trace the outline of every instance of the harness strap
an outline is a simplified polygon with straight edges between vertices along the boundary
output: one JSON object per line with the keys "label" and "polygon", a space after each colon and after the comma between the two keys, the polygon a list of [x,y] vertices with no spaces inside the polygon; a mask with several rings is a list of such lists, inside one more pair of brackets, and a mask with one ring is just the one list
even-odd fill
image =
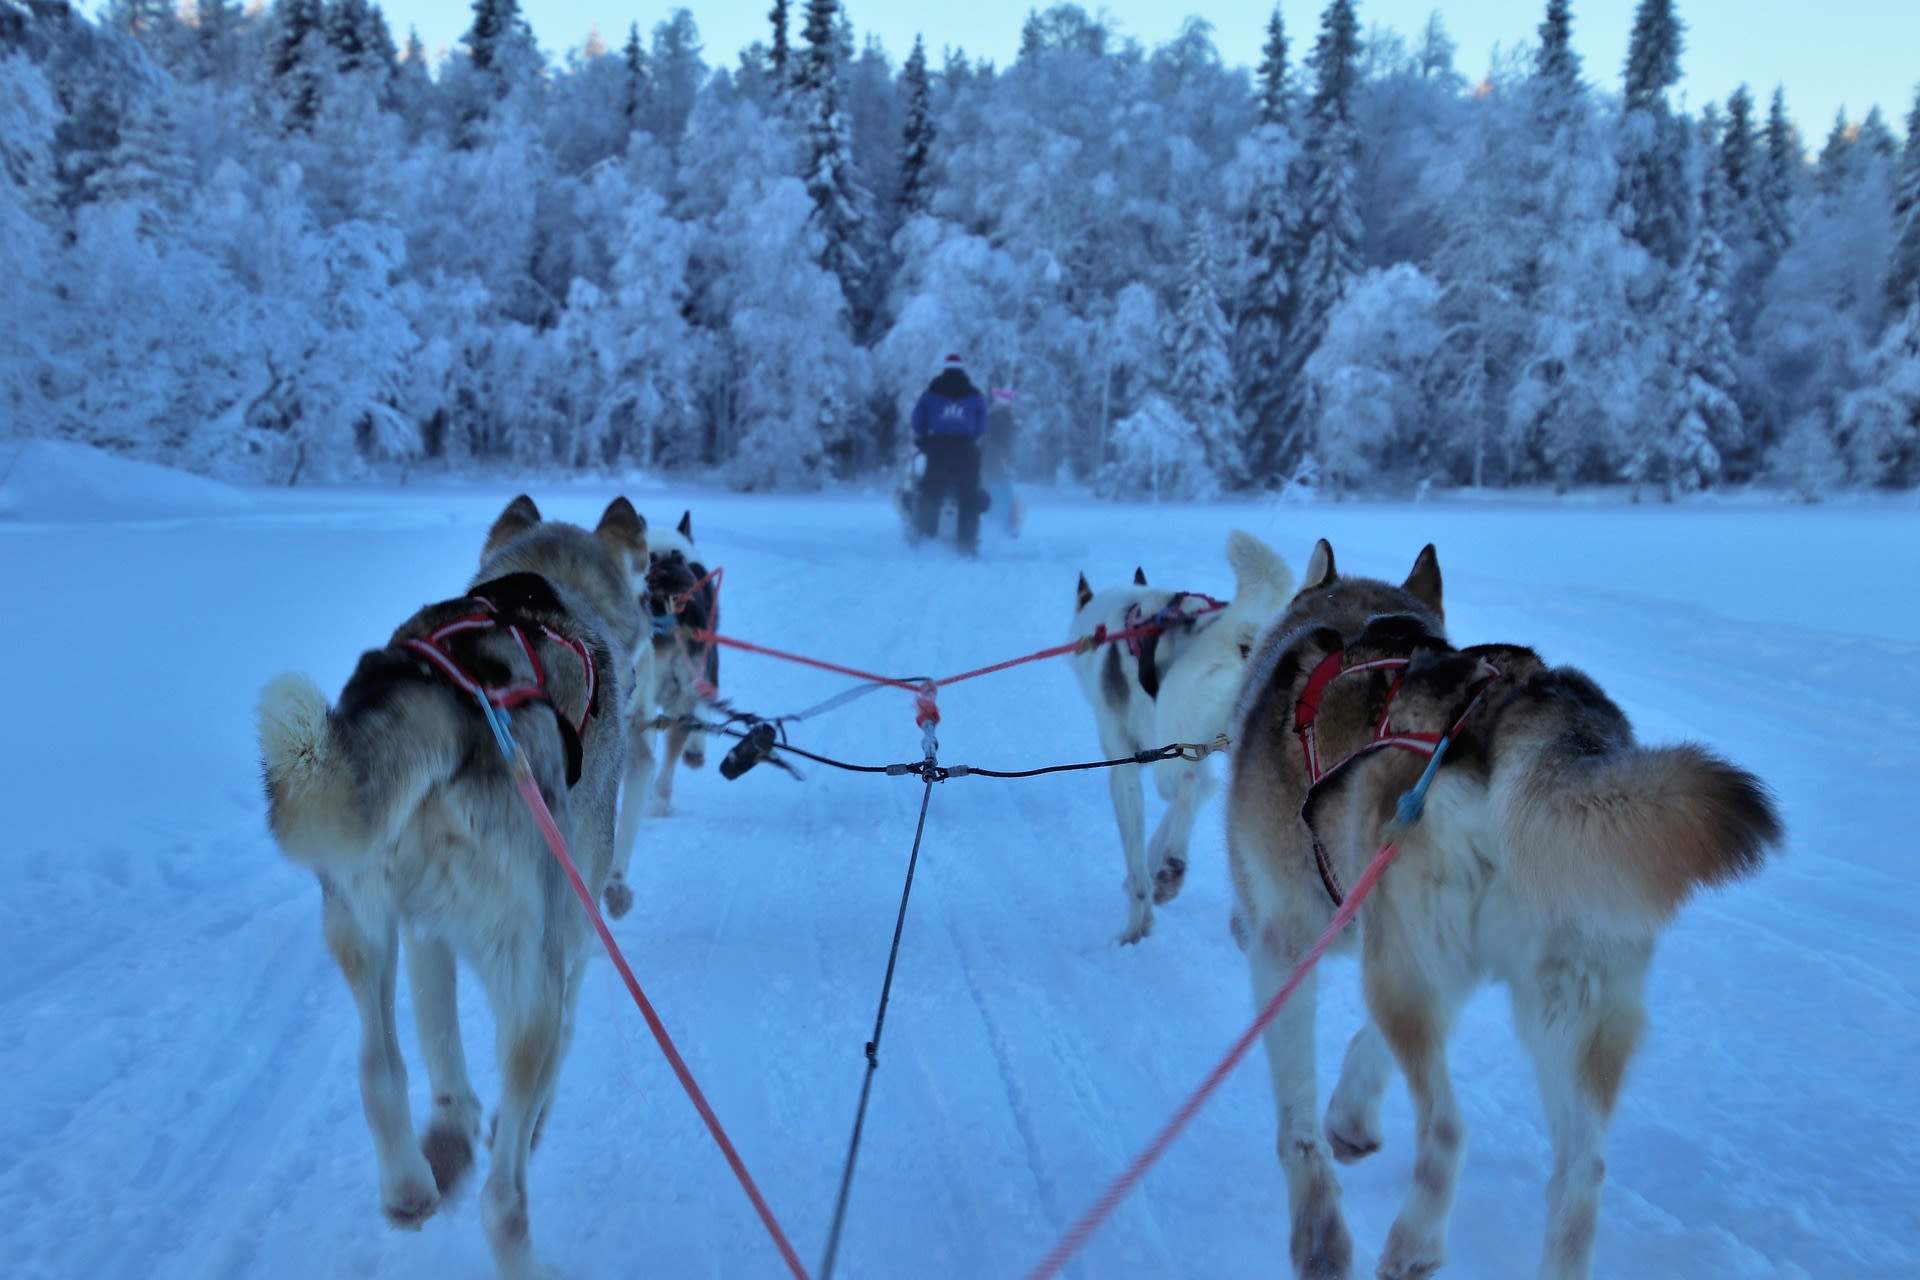
{"label": "harness strap", "polygon": [[[435,670],[455,686],[481,702],[506,710],[538,701],[554,709],[566,752],[568,787],[576,785],[583,767],[582,737],[597,707],[597,665],[586,643],[538,623],[541,636],[570,650],[581,660],[585,695],[582,713],[577,723],[569,719],[549,693],[544,668],[522,625],[503,614],[496,602],[481,593],[469,596],[483,611],[454,619],[421,636],[405,640],[404,647],[428,661]],[[456,658],[447,646],[448,639],[459,634],[485,630],[504,630],[517,644],[531,667],[533,678],[495,686],[484,683]]]}
{"label": "harness strap", "polygon": [[[1477,682],[1446,733],[1390,732],[1389,726],[1393,704],[1402,686],[1409,657],[1382,658],[1346,665],[1344,647],[1329,652],[1313,670],[1295,705],[1294,729],[1301,744],[1309,784],[1301,806],[1302,820],[1309,830],[1317,872],[1332,903],[1338,909],[1347,898],[1330,854],[1307,817],[1313,798],[1323,785],[1357,762],[1383,749],[1408,750],[1432,762],[1419,783],[1416,803],[1411,807],[1416,816],[1438,761],[1493,682],[1505,677],[1497,668],[1482,660],[1486,674]],[[1330,767],[1321,769],[1314,727],[1328,688],[1342,675],[1378,670],[1398,671],[1388,691],[1373,737]]]}
{"label": "harness strap", "polygon": [[[1174,594],[1163,607],[1149,618],[1137,603],[1130,604],[1124,617],[1124,631],[1129,634],[1126,643],[1130,655],[1136,657],[1138,682],[1149,698],[1157,700],[1160,680],[1156,659],[1158,643],[1162,635],[1176,625],[1191,628],[1200,620],[1227,608],[1227,604],[1200,593],[1183,591]],[[1190,612],[1183,607],[1188,600],[1205,601],[1203,608]]]}

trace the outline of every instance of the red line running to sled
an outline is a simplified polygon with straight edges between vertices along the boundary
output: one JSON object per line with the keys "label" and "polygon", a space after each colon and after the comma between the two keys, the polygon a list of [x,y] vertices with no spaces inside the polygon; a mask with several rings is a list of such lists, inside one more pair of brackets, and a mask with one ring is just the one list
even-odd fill
{"label": "red line running to sled", "polygon": [[799,1280],[809,1280],[807,1272],[747,1170],[618,947],[566,847],[565,841],[524,762],[516,759],[513,770],[516,785],[529,806],[542,833],[588,913],[601,940],[666,1058],[709,1130],[771,1236],[792,1275]]}
{"label": "red line running to sled", "polygon": [[876,674],[743,641],[707,630],[695,633],[696,639],[780,659],[874,683],[917,693],[921,691],[922,684]]}
{"label": "red line running to sled", "polygon": [[[928,682],[935,688],[942,688],[1028,663],[1076,652],[1090,639],[1094,646],[1122,642],[1163,630],[1165,623],[1149,621],[1124,630],[1108,633],[1103,626],[1087,637],[994,664],[927,682],[910,682],[751,643],[706,630],[694,633],[694,638],[704,643],[717,644],[784,660],[915,693],[923,693]],[[1207,608],[1190,616],[1198,617],[1217,610]]]}
{"label": "red line running to sled", "polygon": [[1397,853],[1397,842],[1387,842],[1375,856],[1311,949],[1222,1060],[1185,1101],[1150,1143],[1110,1185],[1037,1267],[1027,1274],[1026,1280],[1046,1280],[1058,1274],[1072,1255],[1084,1244],[1166,1150],[1237,1065],[1355,913]]}

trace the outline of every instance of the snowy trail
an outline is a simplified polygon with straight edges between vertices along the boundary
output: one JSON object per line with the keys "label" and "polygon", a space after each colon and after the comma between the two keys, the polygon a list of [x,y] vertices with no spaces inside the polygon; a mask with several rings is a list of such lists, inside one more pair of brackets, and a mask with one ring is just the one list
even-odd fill
{"label": "snowy trail", "polygon": [[[1041,498],[1022,541],[991,541],[980,563],[904,546],[882,498],[757,498],[639,491],[636,501],[657,522],[692,506],[703,550],[726,568],[725,627],[741,637],[891,674],[950,674],[1064,639],[1075,571],[1116,583],[1142,563],[1153,582],[1225,594],[1224,535],[1236,522],[1272,541],[1298,569],[1322,532],[1351,571],[1399,575],[1425,540],[1439,543],[1456,637],[1520,640],[1599,677],[1651,740],[1698,735],[1761,773],[1781,792],[1792,845],[1759,880],[1691,907],[1661,949],[1649,995],[1653,1022],[1614,1125],[1597,1273],[1654,1277],[1875,1277],[1919,1274],[1920,922],[1910,863],[1920,804],[1914,605],[1889,585],[1920,580],[1920,512],[1504,506],[1138,508]],[[146,522],[0,523],[0,595],[41,621],[0,638],[19,727],[0,741],[11,840],[0,856],[1,1211],[15,1275],[27,1277],[484,1276],[491,1272],[470,1197],[411,1235],[384,1227],[355,1081],[356,1021],[319,936],[317,892],[274,852],[263,830],[249,711],[263,681],[291,666],[336,689],[359,654],[420,603],[455,592],[508,489],[282,494]],[[1084,773],[1016,782],[963,777],[935,788],[840,1259],[840,1276],[1015,1277],[1030,1267],[1206,1071],[1251,1014],[1243,959],[1231,944],[1218,800],[1202,815],[1188,886],[1140,947],[1118,948],[1122,869],[1103,777]],[[804,783],[764,767],[731,784],[709,769],[680,779],[675,814],[646,825],[632,874],[638,904],[615,932],[805,1260],[817,1263],[851,1122],[922,784],[803,766]],[[535,1240],[570,1276],[772,1277],[779,1262],[605,962],[594,964],[555,1117],[531,1173]],[[1286,1213],[1263,1060],[1257,1052],[1069,1270],[1079,1277],[1282,1275]],[[1497,991],[1469,1006],[1452,1052],[1471,1139],[1445,1275],[1497,1277],[1532,1273],[1549,1155],[1530,1076]],[[1014,768],[1099,754],[1069,673],[1040,663],[945,691],[942,761]],[[918,758],[910,698],[885,690],[793,728],[800,745],[862,763]],[[1361,1267],[1369,1269],[1409,1178],[1411,1121],[1399,1086],[1389,1093],[1386,1150],[1342,1176]],[[839,677],[728,652],[722,682],[737,706],[792,711],[847,688]],[[1321,991],[1322,1096],[1360,1009],[1352,963],[1335,962]],[[497,1094],[484,1001],[470,981],[461,988],[477,1088]],[[611,491],[586,485],[534,491],[551,515],[587,519]],[[400,1019],[418,1117],[427,1097],[403,985]]]}

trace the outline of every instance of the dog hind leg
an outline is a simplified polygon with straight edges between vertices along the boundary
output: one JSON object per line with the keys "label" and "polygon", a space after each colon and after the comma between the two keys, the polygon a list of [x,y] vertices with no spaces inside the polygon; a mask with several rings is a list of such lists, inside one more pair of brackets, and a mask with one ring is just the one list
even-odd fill
{"label": "dog hind leg", "polygon": [[[1529,990],[1516,983],[1514,1006],[1516,1026],[1532,1054],[1554,1149],[1554,1167],[1547,1191],[1547,1225],[1539,1275],[1542,1280],[1589,1280],[1604,1170],[1605,1136],[1619,1085],[1644,1023],[1640,994],[1644,962],[1627,972],[1602,970],[1573,975],[1584,982],[1560,984],[1550,976]],[[1576,1006],[1559,997],[1577,993],[1582,997]]]}
{"label": "dog hind leg", "polygon": [[630,721],[628,729],[628,754],[625,773],[620,789],[618,820],[614,841],[611,868],[602,896],[608,915],[616,920],[622,917],[632,908],[633,896],[626,875],[647,804],[643,794],[654,769],[652,732],[644,726],[647,716],[637,714]]}
{"label": "dog hind leg", "polygon": [[547,1275],[532,1255],[526,1173],[535,1130],[556,1083],[563,1045],[563,1005],[567,997],[563,960],[555,953],[540,954],[541,945],[536,939],[517,948],[503,949],[485,977],[497,1024],[496,1044],[500,1067],[502,1092],[495,1119],[491,1166],[480,1196],[482,1222],[500,1275],[514,1280]]}
{"label": "dog hind leg", "polygon": [[1368,1018],[1349,1043],[1338,1080],[1326,1114],[1325,1132],[1336,1159],[1344,1163],[1354,1163],[1378,1151],[1382,1144],[1381,1100],[1394,1067],[1390,1051],[1376,1025]]}
{"label": "dog hind leg", "polygon": [[363,1108],[373,1140],[380,1173],[382,1209],[396,1227],[417,1228],[437,1210],[440,1200],[433,1173],[412,1133],[405,1065],[400,1053],[393,1015],[399,957],[397,925],[391,918],[376,923],[364,921],[342,893],[323,879],[323,931],[328,945],[351,990],[361,1022],[359,1069]]}
{"label": "dog hind leg", "polygon": [[1368,1005],[1407,1080],[1416,1115],[1416,1150],[1411,1188],[1389,1232],[1377,1271],[1380,1280],[1423,1280],[1438,1270],[1445,1260],[1445,1237],[1464,1151],[1465,1129],[1447,1068],[1445,1047],[1452,1020],[1467,991],[1442,991],[1375,937],[1368,937],[1364,976]]}
{"label": "dog hind leg", "polygon": [[[1264,1033],[1277,1115],[1277,1153],[1287,1181],[1291,1216],[1290,1253],[1297,1280],[1348,1280],[1352,1263],[1352,1244],[1341,1210],[1341,1195],[1330,1152],[1316,1121],[1317,1088],[1314,1052],[1317,976],[1310,970]],[[1264,1008],[1284,983],[1307,946],[1280,923],[1267,922],[1247,950],[1256,1007]]]}
{"label": "dog hind leg", "polygon": [[[1143,781],[1137,767],[1122,766],[1106,770],[1127,869],[1123,887],[1128,897],[1129,913],[1127,928],[1116,939],[1121,944],[1135,943],[1147,936],[1152,928],[1153,878],[1145,843]],[[1123,730],[1108,725],[1103,715],[1100,730],[1102,749],[1109,758],[1129,756],[1139,749]]]}
{"label": "dog hind leg", "polygon": [[433,1093],[432,1113],[419,1143],[442,1197],[453,1192],[472,1168],[480,1129],[481,1104],[471,1085],[458,1021],[456,960],[451,949],[442,938],[410,934],[405,947],[417,1029]]}
{"label": "dog hind leg", "polygon": [[1188,863],[1192,832],[1200,809],[1218,785],[1205,763],[1177,759],[1157,762],[1153,767],[1161,795],[1168,804],[1147,851],[1147,863],[1152,875],[1155,905],[1163,905],[1177,896],[1183,886]]}

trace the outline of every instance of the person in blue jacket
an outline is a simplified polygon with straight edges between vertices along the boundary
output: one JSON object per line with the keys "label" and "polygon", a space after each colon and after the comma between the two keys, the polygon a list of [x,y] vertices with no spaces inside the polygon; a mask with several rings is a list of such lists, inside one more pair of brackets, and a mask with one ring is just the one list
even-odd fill
{"label": "person in blue jacket", "polygon": [[911,420],[914,445],[926,454],[927,462],[916,505],[916,527],[923,538],[936,535],[942,502],[950,493],[958,502],[958,543],[963,553],[976,553],[982,507],[980,441],[986,429],[987,408],[984,394],[972,383],[958,354],[947,355],[941,369],[916,402]]}

